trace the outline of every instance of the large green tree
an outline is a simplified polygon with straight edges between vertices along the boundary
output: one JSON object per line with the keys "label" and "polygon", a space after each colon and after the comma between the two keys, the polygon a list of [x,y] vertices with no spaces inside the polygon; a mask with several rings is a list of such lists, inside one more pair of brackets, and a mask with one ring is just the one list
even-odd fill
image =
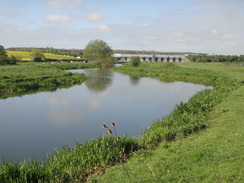
{"label": "large green tree", "polygon": [[102,40],[96,40],[98,39],[94,40],[93,40],[88,43],[84,50],[83,57],[84,58],[88,60],[94,60],[100,62],[101,66],[103,67],[110,66],[114,64],[114,58],[112,57],[113,51],[107,44],[107,43]]}
{"label": "large green tree", "polygon": [[39,62],[40,61],[44,61],[45,59],[45,57],[42,50],[38,49],[32,49],[31,54],[30,54],[33,61],[35,61]]}

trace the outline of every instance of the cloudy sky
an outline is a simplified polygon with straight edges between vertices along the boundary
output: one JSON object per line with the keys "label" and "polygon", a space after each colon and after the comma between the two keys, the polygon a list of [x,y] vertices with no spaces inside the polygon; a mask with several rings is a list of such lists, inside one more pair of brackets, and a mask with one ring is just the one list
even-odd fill
{"label": "cloudy sky", "polygon": [[244,54],[244,0],[0,0],[0,44],[6,48],[13,47],[39,47],[72,48],[83,49],[90,40],[99,39],[103,40],[114,49],[144,50],[167,51],[184,51],[220,54]]}

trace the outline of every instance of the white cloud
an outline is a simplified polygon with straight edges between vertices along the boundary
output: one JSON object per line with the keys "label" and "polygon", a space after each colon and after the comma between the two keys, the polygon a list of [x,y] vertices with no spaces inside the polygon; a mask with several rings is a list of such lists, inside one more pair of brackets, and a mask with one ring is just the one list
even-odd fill
{"label": "white cloud", "polygon": [[57,26],[61,26],[65,25],[65,26],[70,28],[71,27],[74,25],[72,24],[69,17],[65,15],[50,15],[44,18],[46,21],[47,21],[51,23],[53,23]]}
{"label": "white cloud", "polygon": [[215,34],[219,33],[218,32],[216,29],[212,29],[211,32]]}
{"label": "white cloud", "polygon": [[106,18],[105,17],[103,14],[97,12],[93,12],[88,15],[88,20],[91,21],[100,21]]}
{"label": "white cloud", "polygon": [[46,21],[57,23],[62,22],[69,22],[70,20],[68,16],[64,15],[51,15],[53,14],[50,15],[46,17],[45,18]]}
{"label": "white cloud", "polygon": [[73,8],[82,6],[82,0],[46,0],[46,4],[48,7],[59,8]]}
{"label": "white cloud", "polygon": [[101,25],[100,27],[99,25],[99,30],[104,31],[110,31],[111,29],[111,28],[105,25]]}

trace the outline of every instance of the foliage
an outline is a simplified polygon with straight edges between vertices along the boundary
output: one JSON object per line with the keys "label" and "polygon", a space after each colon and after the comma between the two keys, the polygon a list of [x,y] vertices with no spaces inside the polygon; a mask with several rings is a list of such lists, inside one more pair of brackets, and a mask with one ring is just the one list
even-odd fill
{"label": "foliage", "polygon": [[138,67],[140,64],[140,58],[138,57],[131,57],[130,60],[131,65],[134,67]]}
{"label": "foliage", "polygon": [[0,56],[7,57],[7,53],[2,45],[0,45]]}
{"label": "foliage", "polygon": [[33,49],[30,54],[31,57],[33,61],[38,62],[44,61],[45,59],[45,57],[42,51],[43,50],[37,49]]}
{"label": "foliage", "polygon": [[0,65],[15,64],[17,63],[15,62],[19,61],[13,56],[12,55],[9,59],[7,53],[2,45],[0,45]]}
{"label": "foliage", "polygon": [[93,60],[98,61],[100,62],[102,66],[110,66],[114,64],[114,59],[112,56],[113,52],[111,48],[107,45],[107,43],[102,40],[91,40],[87,45],[84,50],[83,57],[88,60]]}
{"label": "foliage", "polygon": [[233,55],[210,55],[201,54],[197,55],[190,55],[186,57],[192,62],[244,62],[243,55],[239,56],[240,57]]}

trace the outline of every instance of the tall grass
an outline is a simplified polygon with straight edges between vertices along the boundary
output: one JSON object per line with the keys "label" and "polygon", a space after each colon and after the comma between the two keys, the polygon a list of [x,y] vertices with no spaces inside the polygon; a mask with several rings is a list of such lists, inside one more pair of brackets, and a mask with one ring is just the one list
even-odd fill
{"label": "tall grass", "polygon": [[120,162],[120,156],[121,149],[125,155],[129,153],[138,149],[138,144],[136,139],[127,137],[120,138],[119,141],[117,138],[110,136],[107,137],[103,136],[97,139],[93,139],[89,142],[81,143],[76,142],[74,148],[68,147],[64,147],[58,150],[53,154],[47,155],[46,159],[41,162],[37,162],[36,160],[32,160],[21,162],[7,162],[3,160],[1,163],[0,172],[0,182],[9,182],[7,183],[16,182],[74,182],[84,180],[88,175],[97,171],[101,171],[105,168]]}

